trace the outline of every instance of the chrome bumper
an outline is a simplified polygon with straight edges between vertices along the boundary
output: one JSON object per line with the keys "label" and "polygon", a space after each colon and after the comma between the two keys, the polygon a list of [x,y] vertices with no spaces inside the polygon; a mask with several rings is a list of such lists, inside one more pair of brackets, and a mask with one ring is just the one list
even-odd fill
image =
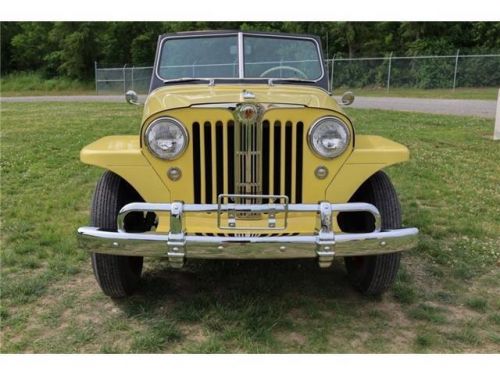
{"label": "chrome bumper", "polygon": [[[297,258],[317,258],[321,267],[331,266],[334,256],[353,256],[382,254],[402,251],[410,249],[416,245],[418,228],[409,228],[380,231],[380,214],[375,206],[365,203],[332,204],[327,202],[316,204],[278,204],[266,205],[208,204],[184,204],[180,201],[167,204],[132,203],[123,207],[118,216],[118,232],[103,231],[95,227],[82,227],[78,229],[79,246],[90,252],[120,255],[143,256],[158,256],[167,257],[172,266],[181,267],[186,258],[256,259]],[[187,234],[183,224],[183,216],[185,212],[221,212],[222,209],[228,212],[267,212],[273,221],[277,212],[315,212],[318,216],[318,233],[311,235],[264,237],[245,236],[239,237],[205,236],[191,235]],[[124,231],[124,219],[127,214],[135,211],[150,212],[168,211],[170,215],[170,233],[147,232],[143,233],[129,233]],[[354,212],[363,211],[369,212],[375,217],[375,231],[367,233],[343,233],[335,234],[332,229],[332,221],[334,212]]]}

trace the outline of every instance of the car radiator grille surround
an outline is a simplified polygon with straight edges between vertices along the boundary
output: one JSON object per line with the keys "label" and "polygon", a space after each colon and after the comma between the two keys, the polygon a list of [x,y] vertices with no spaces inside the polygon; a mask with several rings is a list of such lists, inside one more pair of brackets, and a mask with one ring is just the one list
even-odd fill
{"label": "car radiator grille surround", "polygon": [[[288,195],[290,203],[302,203],[303,189],[303,163],[304,129],[303,122],[279,121],[270,121],[265,119],[259,123],[243,124],[230,120],[224,123],[220,121],[194,122],[192,126],[194,203],[217,203],[218,194]],[[255,203],[250,201],[245,203]]]}

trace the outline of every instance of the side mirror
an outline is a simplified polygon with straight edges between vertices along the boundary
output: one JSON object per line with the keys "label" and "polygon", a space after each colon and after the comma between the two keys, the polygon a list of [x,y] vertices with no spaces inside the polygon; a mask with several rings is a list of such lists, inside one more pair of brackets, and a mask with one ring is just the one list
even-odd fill
{"label": "side mirror", "polygon": [[126,92],[125,97],[126,102],[130,104],[136,105],[140,105],[138,96],[136,92],[132,90],[130,90]]}
{"label": "side mirror", "polygon": [[350,91],[347,91],[342,95],[341,102],[344,106],[348,106],[348,105],[352,104],[355,98],[354,94]]}

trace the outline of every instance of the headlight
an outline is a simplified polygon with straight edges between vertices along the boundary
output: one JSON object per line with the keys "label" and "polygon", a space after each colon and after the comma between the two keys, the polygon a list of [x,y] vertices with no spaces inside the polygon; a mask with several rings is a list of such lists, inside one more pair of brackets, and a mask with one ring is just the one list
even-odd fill
{"label": "headlight", "polygon": [[337,118],[333,117],[325,117],[320,119],[313,125],[309,131],[308,138],[309,144],[312,150],[319,156],[323,158],[333,158],[338,156],[344,152],[348,145],[350,140],[350,133],[347,125]]}
{"label": "headlight", "polygon": [[172,118],[163,117],[155,120],[148,126],[145,135],[145,143],[151,152],[157,157],[163,159],[172,160],[178,158],[183,152],[187,146],[188,142],[188,136],[185,128],[180,122]]}

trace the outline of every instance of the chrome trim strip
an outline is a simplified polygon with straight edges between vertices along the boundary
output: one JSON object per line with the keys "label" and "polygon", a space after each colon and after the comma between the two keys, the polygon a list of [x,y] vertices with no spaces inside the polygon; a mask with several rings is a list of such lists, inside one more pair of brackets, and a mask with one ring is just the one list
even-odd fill
{"label": "chrome trim strip", "polygon": [[[228,102],[226,103],[216,103],[198,104],[194,104],[189,107],[191,108],[212,108],[229,109],[233,109],[240,103],[234,102]],[[307,105],[298,104],[276,103],[268,103],[258,102],[263,107],[265,111],[272,109],[295,108],[305,108]]]}
{"label": "chrome trim strip", "polygon": [[238,36],[238,66],[239,78],[242,79],[244,78],[244,48],[243,33],[239,31]]}
{"label": "chrome trim strip", "polygon": [[[321,204],[282,204],[276,203],[272,205],[266,204],[183,204],[182,207],[183,212],[218,212],[218,210],[228,210],[243,211],[255,213],[267,212],[272,209],[277,213],[282,212],[312,212],[319,213],[321,210]],[[128,213],[137,211],[148,212],[170,212],[175,203],[149,203],[138,202],[125,205],[119,212],[117,220],[118,228],[119,232],[124,232],[123,226],[124,218]],[[380,231],[381,225],[380,213],[374,205],[367,203],[353,203],[333,204],[326,202],[321,203],[328,203],[331,207],[332,212],[369,212],[375,217],[375,232]],[[255,198],[255,195],[237,195],[242,198]],[[274,195],[260,195],[259,198],[274,198]]]}
{"label": "chrome trim strip", "polygon": [[[185,258],[214,258],[229,259],[314,258],[318,257],[316,246],[319,235],[300,236],[264,237],[215,237],[186,235],[185,240]],[[120,255],[149,256],[156,256],[169,257],[167,243],[170,237],[165,234],[143,233],[125,233],[101,231],[95,227],[82,227],[78,229],[79,246],[90,252]],[[418,228],[405,228],[380,232],[356,234],[341,233],[335,236],[334,255],[339,256],[353,256],[383,254],[408,250],[416,246],[418,239]]]}

